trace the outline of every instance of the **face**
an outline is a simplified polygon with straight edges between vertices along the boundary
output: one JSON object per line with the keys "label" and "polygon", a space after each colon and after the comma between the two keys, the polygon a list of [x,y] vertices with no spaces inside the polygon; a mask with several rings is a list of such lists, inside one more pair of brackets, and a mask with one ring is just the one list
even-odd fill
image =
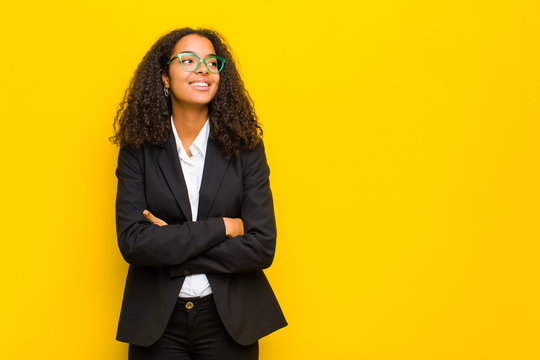
{"label": "face", "polygon": [[[172,104],[176,103],[180,105],[206,105],[212,100],[216,93],[218,88],[220,78],[219,73],[210,73],[203,61],[195,71],[187,71],[181,64],[179,59],[175,58],[169,65],[169,76],[162,74],[162,80],[165,87],[169,87]],[[175,46],[172,56],[185,52],[193,53],[202,59],[215,54],[215,50],[210,40],[205,37],[194,34],[190,34],[180,39]]]}

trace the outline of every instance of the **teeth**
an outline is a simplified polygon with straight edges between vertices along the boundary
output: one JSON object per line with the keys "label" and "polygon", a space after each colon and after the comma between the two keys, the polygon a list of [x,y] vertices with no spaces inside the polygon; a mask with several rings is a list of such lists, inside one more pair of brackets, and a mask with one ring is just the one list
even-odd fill
{"label": "teeth", "polygon": [[208,87],[208,84],[203,82],[194,82],[196,83],[192,83],[191,85],[196,86],[203,86]]}

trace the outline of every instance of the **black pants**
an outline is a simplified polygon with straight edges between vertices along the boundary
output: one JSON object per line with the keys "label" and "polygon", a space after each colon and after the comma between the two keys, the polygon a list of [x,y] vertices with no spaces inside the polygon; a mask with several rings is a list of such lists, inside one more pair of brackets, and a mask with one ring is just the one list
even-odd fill
{"label": "black pants", "polygon": [[236,343],[229,335],[220,319],[212,295],[199,298],[178,298],[175,308],[163,335],[156,343],[149,347],[145,347],[129,344],[128,360],[241,360],[258,360],[259,349],[258,342],[245,346]]}

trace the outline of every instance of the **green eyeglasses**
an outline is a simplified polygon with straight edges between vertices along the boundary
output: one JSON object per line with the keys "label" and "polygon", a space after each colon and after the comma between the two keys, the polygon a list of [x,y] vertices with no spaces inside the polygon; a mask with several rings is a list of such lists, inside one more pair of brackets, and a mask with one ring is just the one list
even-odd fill
{"label": "green eyeglasses", "polygon": [[209,72],[214,73],[219,73],[222,69],[225,63],[225,59],[218,56],[210,56],[204,59],[202,59],[196,55],[191,53],[182,53],[176,55],[167,62],[167,66],[177,57],[184,69],[191,72],[197,70],[203,61]]}

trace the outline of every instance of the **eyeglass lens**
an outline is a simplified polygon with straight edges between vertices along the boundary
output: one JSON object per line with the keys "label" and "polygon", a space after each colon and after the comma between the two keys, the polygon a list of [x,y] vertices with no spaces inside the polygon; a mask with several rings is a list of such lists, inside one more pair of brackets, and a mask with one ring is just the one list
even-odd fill
{"label": "eyeglass lens", "polygon": [[[198,67],[199,61],[203,62],[198,57],[188,54],[181,54],[180,57],[180,61],[182,65],[187,71],[193,71]],[[213,57],[208,57],[205,61],[207,67],[210,72],[216,73],[222,70],[223,65],[222,61],[217,58]]]}

